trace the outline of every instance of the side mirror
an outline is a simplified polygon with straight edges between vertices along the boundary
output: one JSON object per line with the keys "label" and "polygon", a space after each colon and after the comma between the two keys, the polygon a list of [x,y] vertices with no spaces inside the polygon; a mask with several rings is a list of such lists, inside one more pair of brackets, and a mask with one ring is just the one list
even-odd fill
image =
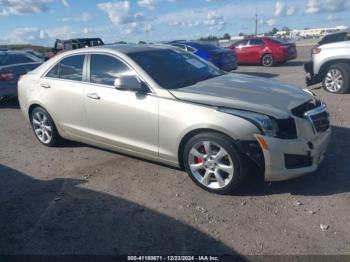
{"label": "side mirror", "polygon": [[136,91],[137,92],[143,90],[143,87],[141,83],[138,79],[137,77],[133,76],[122,75],[115,79],[114,83],[114,87],[117,89],[122,90]]}

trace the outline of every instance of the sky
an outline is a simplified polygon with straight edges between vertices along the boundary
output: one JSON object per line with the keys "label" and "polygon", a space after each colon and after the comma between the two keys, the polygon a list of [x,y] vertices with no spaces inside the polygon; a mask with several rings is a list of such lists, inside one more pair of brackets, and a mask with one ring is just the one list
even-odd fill
{"label": "sky", "polygon": [[250,34],[254,32],[255,25],[255,13],[258,12],[258,33],[270,31],[274,27],[281,28],[285,26],[294,29],[329,27],[337,25],[350,25],[350,0],[193,0],[85,0],[0,0],[0,44],[17,44],[28,43],[41,45],[52,46],[56,38],[65,39],[77,37],[101,37],[105,42],[110,43],[119,41],[136,42],[141,40],[151,42],[180,39],[197,39],[202,36],[214,35],[221,36],[226,33],[237,35],[241,33]]}

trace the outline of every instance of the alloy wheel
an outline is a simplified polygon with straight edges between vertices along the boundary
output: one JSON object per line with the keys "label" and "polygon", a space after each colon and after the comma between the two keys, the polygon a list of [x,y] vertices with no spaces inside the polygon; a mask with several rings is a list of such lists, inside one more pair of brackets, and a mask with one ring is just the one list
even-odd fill
{"label": "alloy wheel", "polygon": [[334,68],[330,70],[329,70],[325,78],[324,84],[325,84],[326,89],[330,92],[337,92],[342,88],[343,84],[343,76],[340,70]]}
{"label": "alloy wheel", "polygon": [[213,142],[209,141],[201,141],[194,145],[191,149],[188,156],[188,163],[192,174],[200,183],[206,187],[213,189],[219,189],[223,188],[228,185],[231,181],[234,175],[234,166],[231,157],[227,151],[221,146]]}
{"label": "alloy wheel", "polygon": [[273,57],[270,55],[265,55],[262,60],[262,64],[265,66],[272,66],[273,64]]}
{"label": "alloy wheel", "polygon": [[53,128],[47,116],[42,112],[35,112],[35,114],[33,114],[32,121],[34,131],[36,135],[41,142],[45,144],[49,144],[51,142],[53,133]]}

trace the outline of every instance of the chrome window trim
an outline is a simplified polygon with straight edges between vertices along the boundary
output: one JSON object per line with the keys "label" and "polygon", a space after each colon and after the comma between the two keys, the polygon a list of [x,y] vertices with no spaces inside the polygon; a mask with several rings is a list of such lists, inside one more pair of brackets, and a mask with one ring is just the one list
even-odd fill
{"label": "chrome window trim", "polygon": [[[304,117],[311,123],[312,127],[314,133],[318,133],[315,126],[313,121],[311,117],[318,114],[325,112],[327,112],[327,107],[325,103],[323,103],[318,107],[316,108],[311,110],[304,113]],[[330,128],[329,126],[328,130]]]}
{"label": "chrome window trim", "polygon": [[63,59],[74,56],[83,55],[85,56],[83,66],[83,74],[82,79],[84,79],[84,66],[85,68],[87,58],[86,57],[87,53],[75,53],[77,54],[73,54],[67,55],[63,57],[59,60],[57,61],[52,65],[45,71],[44,72],[40,77],[40,79],[44,78],[45,79],[52,79],[62,81],[64,80],[72,82],[78,82],[87,83],[82,80],[81,81],[77,80],[61,79],[63,78],[48,77],[47,75],[49,71],[63,60]]}

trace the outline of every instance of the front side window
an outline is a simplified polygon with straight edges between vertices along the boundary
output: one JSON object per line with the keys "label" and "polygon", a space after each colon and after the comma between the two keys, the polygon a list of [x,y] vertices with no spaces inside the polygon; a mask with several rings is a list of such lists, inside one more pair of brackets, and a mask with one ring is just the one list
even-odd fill
{"label": "front side window", "polygon": [[111,56],[105,55],[96,54],[91,56],[90,65],[90,82],[103,85],[114,86],[114,82],[117,77],[121,75],[133,75],[134,73],[122,62],[116,58]]}
{"label": "front side window", "polygon": [[195,55],[179,49],[161,49],[157,50],[152,50],[130,53],[129,57],[137,63],[162,87],[168,89],[174,89],[192,85],[201,81],[223,75],[223,72],[213,65],[202,60]]}
{"label": "front side window", "polygon": [[83,67],[84,63],[85,55],[75,55],[77,56],[72,56],[65,58],[62,60],[51,69],[46,76],[49,77],[63,79],[77,81],[82,81],[83,75]]}

